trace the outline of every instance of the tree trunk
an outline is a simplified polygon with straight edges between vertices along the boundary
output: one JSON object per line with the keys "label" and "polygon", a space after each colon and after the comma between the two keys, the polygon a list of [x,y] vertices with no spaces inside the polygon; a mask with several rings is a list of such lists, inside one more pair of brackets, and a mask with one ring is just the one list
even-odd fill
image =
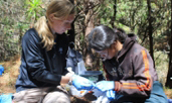
{"label": "tree trunk", "polygon": [[[85,30],[85,39],[87,36],[91,31],[94,27],[94,18],[93,14],[92,16],[93,12],[91,9],[89,10],[88,11],[85,18],[85,22],[84,23],[86,27]],[[92,61],[92,59],[91,54],[92,54],[91,50],[88,50],[88,48],[84,48],[86,49],[85,56],[85,60],[86,66],[90,66],[91,68],[93,66]],[[84,42],[86,43],[86,47],[88,47],[88,43]]]}
{"label": "tree trunk", "polygon": [[112,28],[116,28],[115,27],[114,23],[116,19],[117,7],[117,0],[113,0],[114,2],[113,8],[114,12],[112,18],[111,16],[111,20],[110,25],[111,23]]}
{"label": "tree trunk", "polygon": [[[154,62],[154,58],[153,44],[153,39],[152,32],[153,34],[152,28],[153,30],[152,23],[151,10],[151,4],[150,0],[147,0],[148,10],[148,14],[149,28],[149,33],[150,47],[150,54]],[[155,64],[156,63],[154,63],[154,64]]]}
{"label": "tree trunk", "polygon": [[[166,85],[166,87],[172,88],[172,26],[171,27],[171,37],[170,41],[171,39],[170,48],[169,61],[169,68],[167,76]],[[171,1],[171,5],[172,5],[172,0]],[[171,11],[172,11],[172,7],[171,6]],[[172,25],[172,20],[171,19],[171,23]],[[171,16],[172,18],[172,13]]]}
{"label": "tree trunk", "polygon": [[[170,38],[171,41],[170,46],[170,50],[169,63],[169,70],[171,66],[171,70],[172,68],[172,19],[171,22],[171,40]],[[171,8],[171,13],[172,11],[172,6]],[[171,0],[171,4],[172,4],[172,0]],[[172,13],[171,16],[172,18]],[[171,74],[172,76],[172,73]]]}

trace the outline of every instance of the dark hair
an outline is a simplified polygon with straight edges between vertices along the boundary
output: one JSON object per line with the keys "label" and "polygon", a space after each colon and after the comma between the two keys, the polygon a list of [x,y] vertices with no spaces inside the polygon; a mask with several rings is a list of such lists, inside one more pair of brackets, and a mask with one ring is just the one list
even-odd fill
{"label": "dark hair", "polygon": [[119,40],[122,44],[125,40],[126,36],[125,32],[121,29],[113,28],[115,29],[113,29],[109,27],[104,25],[102,25],[95,27],[89,34],[88,36],[89,48],[92,48],[98,51],[101,51],[111,46],[111,45],[114,41]]}

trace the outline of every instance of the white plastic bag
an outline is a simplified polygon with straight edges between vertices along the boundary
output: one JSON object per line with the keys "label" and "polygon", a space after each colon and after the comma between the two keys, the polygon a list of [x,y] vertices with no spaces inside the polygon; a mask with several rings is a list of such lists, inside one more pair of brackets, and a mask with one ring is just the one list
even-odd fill
{"label": "white plastic bag", "polygon": [[77,64],[77,69],[78,67],[77,71],[78,75],[84,74],[84,73],[86,70],[85,65],[83,60],[79,61]]}

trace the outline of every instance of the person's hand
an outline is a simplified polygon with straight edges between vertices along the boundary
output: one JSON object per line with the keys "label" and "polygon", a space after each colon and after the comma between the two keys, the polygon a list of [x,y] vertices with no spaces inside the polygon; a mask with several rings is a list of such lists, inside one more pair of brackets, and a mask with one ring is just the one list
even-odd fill
{"label": "person's hand", "polygon": [[115,98],[115,91],[113,90],[109,90],[107,91],[106,92],[106,97],[110,100],[108,101],[113,101]]}
{"label": "person's hand", "polygon": [[114,89],[115,87],[114,81],[99,81],[101,82],[97,82],[95,86],[95,88],[103,92],[105,91]]}
{"label": "person's hand", "polygon": [[91,81],[83,77],[76,75],[75,74],[72,78],[72,83],[75,87],[77,90],[90,90],[94,87],[94,83]]}

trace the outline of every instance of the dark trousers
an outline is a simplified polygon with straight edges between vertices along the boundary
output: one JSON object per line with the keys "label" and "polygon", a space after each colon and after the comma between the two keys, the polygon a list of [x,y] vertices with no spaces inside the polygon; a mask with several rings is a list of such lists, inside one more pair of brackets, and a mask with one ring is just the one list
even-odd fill
{"label": "dark trousers", "polygon": [[111,102],[114,103],[168,103],[167,97],[166,96],[163,90],[163,89],[161,82],[160,84],[159,81],[154,81],[152,90],[150,96],[151,97],[146,98],[132,97],[125,96],[117,94],[116,97],[115,101]]}

